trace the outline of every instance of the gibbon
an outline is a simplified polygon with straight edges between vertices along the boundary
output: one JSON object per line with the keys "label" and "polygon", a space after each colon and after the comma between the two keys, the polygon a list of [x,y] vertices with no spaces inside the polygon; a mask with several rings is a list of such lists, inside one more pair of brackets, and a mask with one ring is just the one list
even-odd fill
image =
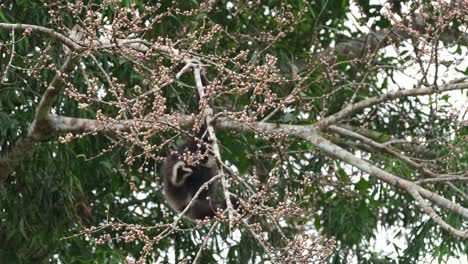
{"label": "gibbon", "polygon": [[[178,212],[182,212],[187,206],[200,188],[218,174],[217,163],[213,154],[207,147],[210,141],[205,120],[203,120],[204,124],[201,127],[200,131],[197,136],[190,139],[178,149],[177,153],[171,153],[166,159],[162,169],[162,173],[164,180],[164,194],[166,199],[171,207]],[[227,206],[225,200],[214,200],[214,195],[218,189],[219,181],[214,181],[204,188],[192,203],[185,216],[193,220],[199,219],[212,218],[215,216],[218,209],[225,210]],[[186,156],[203,155],[203,159],[194,164],[189,164],[183,159],[185,153]],[[233,206],[236,210],[239,204],[238,199],[234,197],[230,197]],[[205,88],[208,82],[203,73],[202,76],[202,83]]]}

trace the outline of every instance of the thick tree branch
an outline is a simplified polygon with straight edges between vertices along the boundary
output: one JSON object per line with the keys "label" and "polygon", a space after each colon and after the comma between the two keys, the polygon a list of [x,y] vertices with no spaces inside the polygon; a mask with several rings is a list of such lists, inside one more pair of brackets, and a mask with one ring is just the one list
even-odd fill
{"label": "thick tree branch", "polygon": [[3,155],[0,159],[0,185],[6,180],[13,170],[16,165],[24,158],[26,154],[30,153],[33,147],[36,142],[33,138],[25,137],[25,138],[18,140],[15,144],[11,151]]}
{"label": "thick tree branch", "polygon": [[[215,124],[218,129],[223,129],[232,131],[247,132],[276,133],[301,138],[312,143],[318,148],[329,155],[337,158],[387,183],[404,191],[409,192],[414,189],[423,197],[444,208],[454,212],[468,219],[468,210],[460,205],[426,189],[413,182],[400,178],[377,167],[355,156],[351,153],[332,143],[319,135],[318,131],[312,126],[284,125],[280,125],[261,122],[245,124],[237,122],[224,118],[219,118]],[[142,124],[131,120],[121,124],[115,124],[109,127],[105,127],[96,120],[83,119],[55,116],[53,119],[58,132],[73,131],[71,124],[76,124],[75,128],[77,132],[103,132],[108,133],[115,129],[120,130],[127,130],[133,125],[143,126]],[[196,122],[192,116],[181,116],[179,119],[181,126],[189,126]]]}
{"label": "thick tree branch", "polygon": [[340,121],[366,108],[382,103],[400,98],[418,96],[424,95],[437,94],[448,91],[468,89],[468,82],[464,82],[466,78],[460,80],[456,80],[443,85],[437,87],[417,88],[416,89],[400,90],[392,92],[387,93],[380,96],[369,98],[347,106],[338,112],[323,119],[317,122],[316,126],[322,129],[332,124],[335,124]]}
{"label": "thick tree branch", "polygon": [[[406,28],[396,27],[384,29],[369,33],[362,36],[354,38],[344,42],[338,43],[335,48],[327,51],[324,55],[330,59],[334,57],[333,51],[335,51],[349,60],[362,58],[366,54],[373,53],[382,48],[391,45],[397,44],[412,37],[412,34]],[[446,43],[456,43],[462,45],[468,45],[468,34],[460,33],[456,33],[452,31],[442,32],[439,39]],[[412,28],[413,32],[424,33],[427,25],[419,15],[414,19],[412,21]]]}
{"label": "thick tree branch", "polygon": [[14,30],[21,30],[35,32],[42,33],[51,37],[61,42],[65,45],[72,50],[76,50],[80,47],[73,39],[59,33],[49,28],[35,25],[25,24],[18,24],[0,23],[0,28]]}
{"label": "thick tree branch", "polygon": [[337,158],[349,164],[354,166],[362,171],[404,191],[409,192],[413,187],[423,197],[444,208],[454,212],[468,219],[468,209],[465,208],[454,202],[453,202],[414,183],[400,178],[377,167],[355,156],[351,153],[332,143],[319,135],[318,131],[312,126],[279,125],[264,123],[243,124],[233,122],[225,119],[217,121],[217,127],[225,129],[231,129],[243,131],[252,131],[271,133],[279,133],[285,135],[298,137],[308,141],[314,144],[318,148],[329,155]]}
{"label": "thick tree branch", "polygon": [[435,211],[423,198],[418,191],[413,188],[412,188],[407,191],[413,196],[413,197],[424,212],[428,215],[441,227],[451,233],[459,237],[464,238],[468,238],[468,231],[461,231],[454,228],[443,220]]}
{"label": "thick tree branch", "polygon": [[44,121],[48,118],[49,112],[54,102],[56,97],[58,96],[62,89],[64,84],[64,76],[71,72],[76,65],[77,59],[73,58],[72,54],[68,54],[65,59],[65,61],[60,70],[56,75],[44,93],[36,109],[35,120],[36,124]]}
{"label": "thick tree branch", "polygon": [[[422,172],[426,175],[432,178],[437,178],[442,176],[432,171],[427,168],[422,164],[412,160],[408,157],[402,154],[388,146],[374,141],[364,136],[349,130],[337,126],[331,125],[328,129],[333,132],[337,133],[343,136],[352,138],[360,141],[370,146],[379,150],[387,153],[401,160],[411,167],[417,170]],[[459,194],[462,199],[468,200],[468,196],[463,191],[456,187],[453,183],[449,182],[444,183],[449,186],[452,190]],[[451,175],[454,176],[460,176],[458,175]]]}
{"label": "thick tree branch", "polygon": [[[50,132],[45,136],[50,137],[56,135],[59,133],[90,134],[109,134],[118,131],[129,131],[133,127],[137,127],[150,129],[154,127],[154,122],[149,122],[141,120],[123,120],[117,123],[110,123],[94,119],[68,117],[57,115],[49,115],[48,131]],[[195,120],[195,117],[190,115],[184,115],[177,119],[177,123],[182,127],[187,128],[194,124]],[[169,124],[174,122],[174,119],[162,117],[156,122],[164,125]]]}
{"label": "thick tree branch", "polygon": [[[75,67],[77,59],[71,50],[69,49],[66,56],[65,61],[60,69],[42,96],[39,104],[36,109],[35,117],[31,124],[25,137],[17,141],[10,151],[0,158],[0,183],[4,182],[13,170],[14,166],[27,156],[31,151],[34,144],[50,135],[56,133],[53,127],[50,123],[49,113],[55,99],[60,92],[64,85],[64,76],[68,75]],[[79,41],[82,36],[79,27],[75,27],[71,33],[71,39],[75,38]],[[20,29],[24,29],[28,27],[20,27]],[[50,32],[39,29],[52,34]]]}
{"label": "thick tree branch", "polygon": [[[53,128],[50,130],[60,133],[73,133],[77,134],[82,133],[98,133],[102,134],[111,133],[114,131],[130,131],[130,128],[134,126],[141,126],[143,122],[133,121],[134,120],[122,121],[119,123],[114,124],[104,123],[98,120],[92,119],[81,118],[77,118],[54,115],[50,115],[50,124]],[[148,123],[148,129],[150,126]]]}
{"label": "thick tree branch", "polygon": [[[429,159],[436,158],[436,153],[432,150],[427,148],[416,142],[408,142],[407,140],[399,139],[391,139],[387,141],[379,144],[386,146],[395,145],[399,149],[405,152],[409,152],[414,153],[422,157]],[[384,138],[389,137],[386,134],[361,127],[357,127],[346,124],[339,124],[339,127],[343,128],[347,130],[352,131],[377,142],[380,142]]]}
{"label": "thick tree branch", "polygon": [[0,158],[0,183],[4,182],[13,170],[14,166],[27,156],[31,151],[34,144],[39,141],[54,133],[53,127],[50,126],[49,111],[51,106],[55,98],[58,94],[63,83],[63,77],[59,75],[68,73],[73,69],[75,64],[70,54],[68,55],[64,64],[51,83],[43,95],[39,104],[36,110],[35,118],[32,122],[25,137],[17,141],[10,151]]}

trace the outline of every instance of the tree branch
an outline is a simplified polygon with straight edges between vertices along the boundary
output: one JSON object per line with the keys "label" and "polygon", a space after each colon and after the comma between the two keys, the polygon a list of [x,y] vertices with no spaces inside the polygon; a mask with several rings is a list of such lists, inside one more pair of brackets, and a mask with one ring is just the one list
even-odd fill
{"label": "tree branch", "polygon": [[[210,100],[206,98],[205,89],[202,81],[201,62],[193,63],[192,69],[193,68],[196,84],[200,98],[200,106],[205,107],[203,116],[204,116],[208,133],[209,135],[211,146],[218,163],[222,164],[223,162],[221,156],[215,131],[213,127],[214,121],[213,114],[213,110],[210,104],[207,103],[206,100]],[[220,179],[223,191],[225,197],[229,221],[230,225],[233,225],[235,211],[231,202],[230,196],[231,197],[226,180],[226,176],[222,165],[218,169],[219,174],[221,175],[221,179]]]}
{"label": "tree branch", "polygon": [[437,94],[448,91],[468,89],[468,82],[463,82],[467,78],[462,78],[437,87],[420,88],[404,90],[400,90],[392,92],[387,93],[380,96],[369,98],[358,102],[354,104],[350,104],[338,112],[323,119],[316,123],[316,126],[321,129],[325,128],[332,124],[334,124],[350,116],[355,113],[364,109],[381,103],[393,100],[400,98],[416,96],[433,94]]}
{"label": "tree branch", "polygon": [[[388,146],[381,144],[370,139],[364,136],[349,130],[337,126],[332,125],[328,129],[343,136],[350,137],[360,141],[372,147],[385,152],[401,160],[411,167],[417,170],[422,172],[426,175],[432,178],[437,178],[442,176],[430,170],[423,166],[423,164],[416,162],[412,160],[408,157],[400,153]],[[468,200],[468,196],[451,182],[445,182],[445,184],[449,186],[452,190],[459,194],[463,199]],[[452,176],[458,176],[457,174]]]}
{"label": "tree branch", "polygon": [[434,222],[435,222],[441,227],[451,233],[459,237],[464,238],[468,238],[468,231],[461,231],[456,229],[444,221],[435,211],[423,198],[419,193],[418,191],[411,187],[408,191],[413,197],[424,212],[432,218]]}
{"label": "tree branch", "polygon": [[[380,49],[390,45],[397,44],[403,40],[411,38],[414,32],[425,33],[427,24],[422,17],[421,14],[416,14],[411,21],[411,29],[396,26],[396,27],[384,29],[369,33],[362,36],[354,38],[344,42],[338,43],[335,48],[327,51],[324,55],[330,58],[330,59],[334,57],[333,51],[335,51],[349,60],[361,58],[367,53],[373,53]],[[462,33],[456,33],[452,31],[445,31],[440,34],[440,40],[446,43],[455,43],[463,45],[468,45],[468,34]]]}
{"label": "tree branch", "polygon": [[[400,178],[377,167],[355,156],[351,153],[320,136],[314,126],[284,125],[273,124],[261,122],[249,123],[241,123],[230,120],[226,118],[219,118],[215,124],[218,129],[222,129],[241,132],[251,132],[276,133],[301,138],[312,143],[318,148],[330,156],[338,158],[349,164],[354,166],[362,171],[404,191],[409,192],[414,189],[423,197],[444,208],[454,212],[468,219],[468,210],[460,205],[426,189],[413,182]],[[125,130],[136,124],[136,121],[129,120],[121,124],[115,124],[110,127],[104,127],[96,120],[68,118],[68,117],[55,116],[53,119],[57,128],[62,128],[56,130],[57,132],[65,130],[71,132],[73,127],[66,125],[72,123],[76,124],[75,128],[79,131],[100,132],[110,132],[114,129]],[[179,120],[183,126],[191,126],[196,120],[190,116],[181,116]]]}
{"label": "tree branch", "polygon": [[460,205],[426,189],[410,181],[398,177],[375,166],[355,156],[351,153],[323,138],[313,126],[283,125],[264,123],[254,123],[246,124],[223,119],[216,123],[217,127],[224,129],[229,129],[237,131],[252,132],[274,133],[301,138],[310,142],[325,153],[333,157],[335,157],[387,183],[404,191],[408,192],[410,188],[414,188],[425,198],[430,200],[440,206],[456,213],[468,219],[468,210]]}
{"label": "tree branch", "polygon": [[445,177],[431,178],[426,179],[422,179],[415,182],[417,184],[435,183],[440,182],[459,181],[468,181],[468,177],[460,176],[449,176]]}
{"label": "tree branch", "polygon": [[25,30],[35,32],[42,33],[51,37],[61,42],[65,45],[72,50],[77,50],[80,46],[76,44],[76,43],[73,39],[59,33],[49,28],[35,25],[25,24],[16,24],[4,23],[0,23],[0,28],[14,30]]}
{"label": "tree branch", "polygon": [[[385,146],[396,145],[398,149],[400,149],[405,152],[411,152],[423,157],[430,159],[436,157],[436,153],[432,150],[428,149],[416,142],[409,142],[403,139],[391,139],[385,142],[379,143]],[[388,138],[388,135],[380,132],[375,131],[365,128],[352,126],[348,124],[339,124],[338,126],[347,130],[352,131],[366,137],[378,142],[384,138]]]}
{"label": "tree branch", "polygon": [[36,109],[35,120],[36,124],[44,121],[48,118],[49,112],[55,99],[59,94],[64,84],[64,76],[71,72],[76,65],[76,59],[70,54],[68,54],[65,59],[65,61],[60,70],[55,76],[51,83],[49,85],[42,97]]}
{"label": "tree branch", "polygon": [[[50,109],[54,101],[64,84],[63,78],[73,70],[76,64],[77,59],[71,50],[68,50],[65,61],[61,68],[57,73],[52,81],[44,93],[36,109],[35,117],[31,124],[25,137],[17,141],[10,151],[0,158],[0,183],[4,182],[13,170],[14,166],[27,156],[32,150],[33,145],[47,136],[55,133],[53,127],[50,123],[49,114]],[[81,38],[80,28],[76,26],[71,33],[71,38]],[[61,34],[51,32],[41,27],[31,27],[34,29],[54,35]],[[29,25],[24,26],[22,25],[15,25],[20,29],[26,29]],[[0,27],[3,26],[11,24],[1,24],[0,22]]]}

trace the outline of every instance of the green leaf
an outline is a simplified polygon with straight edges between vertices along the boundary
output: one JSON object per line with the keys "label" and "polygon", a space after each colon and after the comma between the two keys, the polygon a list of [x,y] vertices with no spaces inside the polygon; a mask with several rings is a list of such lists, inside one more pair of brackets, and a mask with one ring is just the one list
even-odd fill
{"label": "green leaf", "polygon": [[29,239],[29,238],[25,229],[25,223],[24,218],[22,218],[19,223],[19,229],[21,233],[25,239]]}
{"label": "green leaf", "polygon": [[448,102],[450,97],[448,94],[445,94],[441,96],[441,99],[445,101],[446,102]]}
{"label": "green leaf", "polygon": [[357,182],[355,186],[356,188],[356,189],[360,191],[362,193],[367,193],[367,191],[371,186],[371,184],[367,181],[364,179],[360,179],[358,183]]}

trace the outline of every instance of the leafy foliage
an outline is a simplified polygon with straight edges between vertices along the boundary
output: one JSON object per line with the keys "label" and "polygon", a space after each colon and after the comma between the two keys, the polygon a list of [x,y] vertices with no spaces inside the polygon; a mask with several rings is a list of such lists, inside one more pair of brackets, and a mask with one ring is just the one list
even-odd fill
{"label": "leafy foliage", "polygon": [[[59,143],[57,134],[36,145],[31,155],[15,168],[15,172],[0,188],[0,262],[17,263],[61,262],[66,263],[121,263],[129,256],[137,258],[142,255],[142,244],[127,243],[122,237],[101,245],[87,235],[81,236],[84,227],[110,222],[129,223],[148,227],[169,222],[176,216],[165,206],[159,175],[161,159],[137,159],[134,164],[125,165],[129,152],[136,156],[145,152],[124,139],[107,135],[82,137],[66,144]],[[234,166],[241,176],[252,175],[258,182],[258,188],[271,194],[268,205],[279,208],[285,200],[296,203],[306,212],[297,219],[286,219],[280,222],[287,238],[294,238],[301,232],[294,227],[301,225],[310,226],[325,236],[337,238],[337,251],[327,260],[331,263],[344,263],[353,256],[360,263],[416,262],[431,254],[441,260],[466,252],[467,242],[450,235],[425,218],[410,196],[316,150],[312,144],[291,138],[268,141],[248,134],[219,131],[217,136],[222,144],[223,159]],[[268,64],[265,50],[276,58],[281,77],[293,80],[298,75],[306,80],[299,99],[288,106],[288,110],[276,112],[268,122],[284,124],[313,124],[322,116],[339,112],[353,96],[360,99],[376,96],[389,91],[393,83],[394,69],[405,65],[405,54],[395,57],[378,52],[376,56],[380,67],[369,67],[368,61],[351,61],[341,58],[332,66],[313,64],[331,44],[362,35],[345,24],[351,11],[348,1],[269,1],[255,7],[236,2],[236,9],[227,8],[228,1],[216,1],[211,11],[203,10],[193,15],[173,13],[140,35],[147,40],[163,37],[177,44],[179,49],[188,49],[200,38],[213,30],[213,25],[220,25],[221,30],[197,52],[211,60],[210,54],[230,57],[229,70],[244,73],[234,59],[242,50],[250,50],[247,61],[255,65]],[[453,125],[448,95],[441,98],[403,98],[384,104],[345,120],[346,124],[375,131],[374,140],[384,142],[392,138],[424,138],[426,150],[434,157],[433,168],[466,171],[468,162],[467,128]],[[42,95],[57,72],[46,65],[63,63],[63,46],[56,39],[40,34],[0,30],[1,42],[15,41],[15,50],[0,51],[1,65],[12,64],[0,87],[0,150],[3,155],[26,133]],[[100,50],[93,57],[85,57],[80,61],[99,86],[108,82],[102,71],[111,72],[115,82],[124,86],[121,97],[131,99],[140,97],[133,88],[139,85],[143,93],[151,90],[161,71],[130,57]],[[66,34],[64,27],[70,28],[83,22],[65,8],[67,0],[49,4],[42,1],[10,0],[0,8],[0,22],[42,25]],[[266,259],[265,253],[247,230],[239,229],[236,239],[231,239],[229,227],[221,226],[202,255],[201,263],[216,263],[222,255],[230,263],[260,262]],[[147,261],[175,262],[194,258],[203,239],[209,232],[209,226],[190,232],[178,232],[155,243],[152,249],[154,253]],[[181,83],[193,83],[190,77],[185,77],[165,87],[163,94],[167,112],[193,113],[198,111],[198,101],[193,88],[180,89]],[[94,119],[99,111],[111,117],[120,114],[118,107],[111,104],[94,104],[82,111],[74,98],[62,93],[54,103],[53,114]],[[354,148],[368,160],[389,172],[411,180],[420,179],[419,172],[396,158],[377,152],[365,154]],[[254,97],[259,105],[267,103],[267,97],[250,91],[243,94],[236,94],[227,90],[216,99],[219,113],[224,107],[240,112],[250,106]],[[398,229],[397,236],[412,242],[405,248],[395,245],[395,257],[383,256],[372,247],[379,227]],[[127,0],[100,10],[96,1],[83,1],[94,11],[98,10],[111,24],[119,15],[117,6],[145,10],[156,2]],[[372,19],[380,18],[371,29],[388,27],[392,24],[377,11],[383,7],[359,1],[363,14],[359,22],[365,24]],[[281,26],[270,13],[279,12],[282,5],[290,5],[293,15],[302,14],[291,26],[291,31],[277,31]],[[87,94],[88,86],[86,73],[76,68],[71,77],[78,93]],[[272,84],[272,89],[280,98],[287,97],[298,83],[292,82]],[[440,211],[455,228],[467,227],[462,216]],[[183,11],[200,7],[199,1],[180,1],[176,7]],[[266,31],[284,34],[279,41],[266,41],[260,37]],[[167,132],[148,140],[156,145],[175,134]],[[457,194],[445,186],[437,185],[434,190],[448,197]],[[161,56],[161,65],[178,72],[172,61]],[[207,70],[208,79],[217,79],[218,69],[211,65]],[[62,25],[53,24],[49,9],[59,13]],[[269,240],[280,241],[281,234],[271,227]],[[270,226],[265,219],[252,217],[266,229]],[[162,1],[160,10],[170,10],[170,1]],[[280,177],[273,185],[271,172],[274,168]],[[193,229],[194,223],[182,222],[181,229]],[[107,101],[118,101],[119,95],[107,94]],[[157,154],[163,158],[171,149],[167,146]],[[146,99],[150,102],[161,100],[151,93]],[[338,144],[346,144],[343,138],[329,138]],[[117,141],[123,143],[109,151],[104,151]],[[239,186],[236,192],[241,196],[248,191]],[[148,237],[161,230],[148,229]],[[401,1],[393,1],[395,10],[401,6]],[[367,89],[354,85],[361,82],[366,84]],[[109,230],[97,230],[96,236],[103,234]],[[328,78],[333,71],[339,72],[338,76]],[[468,188],[463,184],[460,189],[466,193]],[[193,31],[200,35],[187,37]],[[24,69],[39,67],[33,71]],[[227,87],[235,86],[226,82]]]}

